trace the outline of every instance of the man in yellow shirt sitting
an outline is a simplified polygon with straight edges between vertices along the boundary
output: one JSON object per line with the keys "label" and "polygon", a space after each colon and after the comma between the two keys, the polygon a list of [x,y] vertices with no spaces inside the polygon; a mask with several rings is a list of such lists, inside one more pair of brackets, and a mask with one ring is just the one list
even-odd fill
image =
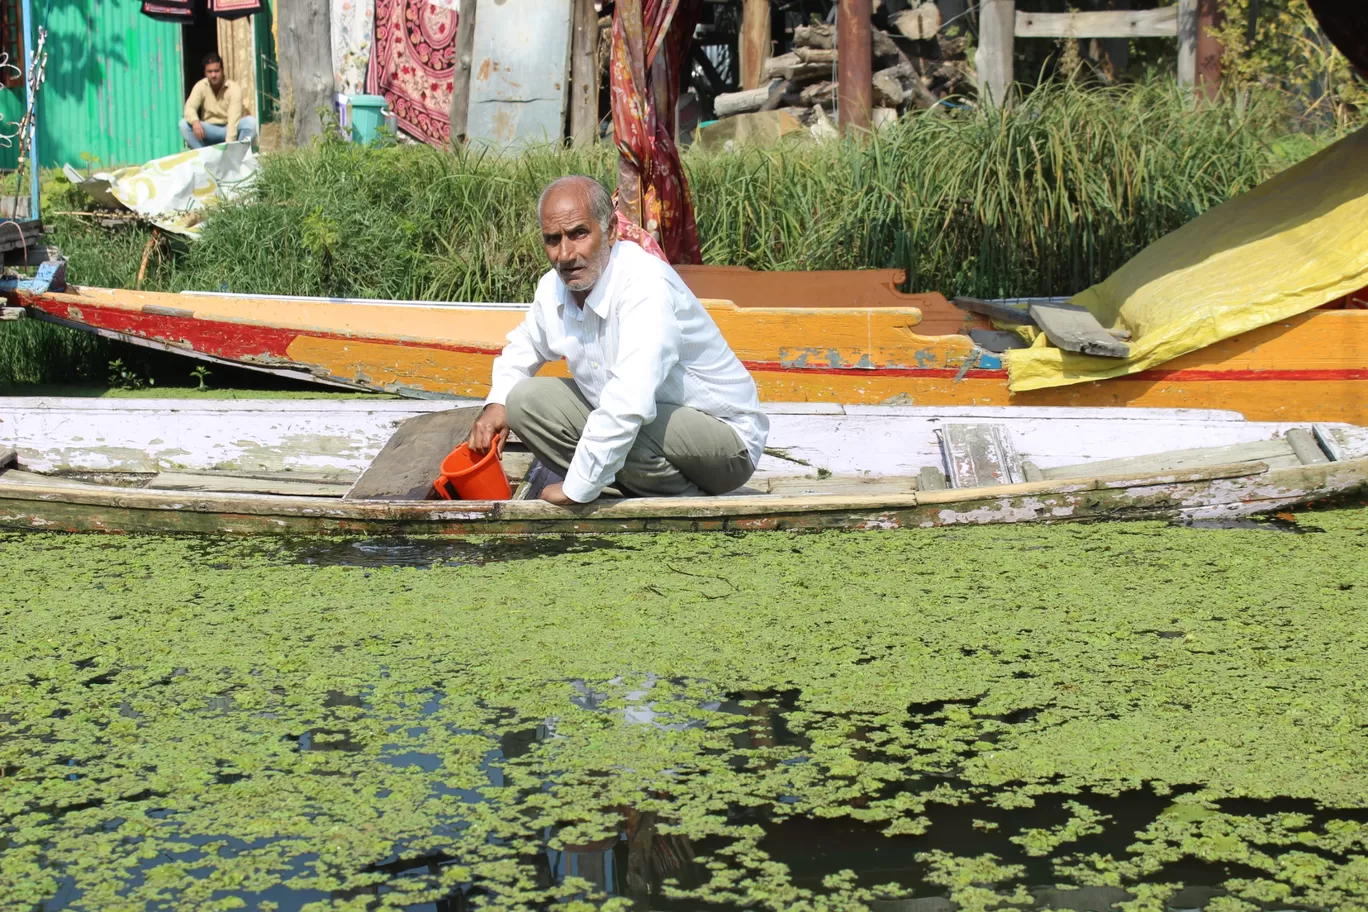
{"label": "man in yellow shirt sitting", "polygon": [[184,117],[180,124],[180,131],[188,146],[193,149],[229,141],[250,142],[256,138],[257,120],[247,113],[241,87],[225,77],[222,59],[217,53],[210,53],[203,59],[205,78],[195,84],[185,104]]}

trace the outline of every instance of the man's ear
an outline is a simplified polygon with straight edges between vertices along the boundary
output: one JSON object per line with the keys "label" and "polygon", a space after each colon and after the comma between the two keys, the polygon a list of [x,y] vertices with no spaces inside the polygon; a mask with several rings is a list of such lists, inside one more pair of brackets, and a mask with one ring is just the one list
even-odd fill
{"label": "man's ear", "polygon": [[618,217],[615,209],[609,220],[608,229],[605,236],[607,241],[611,243],[617,240],[618,236]]}

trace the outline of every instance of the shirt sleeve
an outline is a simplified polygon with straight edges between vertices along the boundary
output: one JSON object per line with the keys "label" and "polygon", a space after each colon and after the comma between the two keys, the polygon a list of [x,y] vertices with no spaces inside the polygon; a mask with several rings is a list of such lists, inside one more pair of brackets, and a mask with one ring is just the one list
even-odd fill
{"label": "shirt sleeve", "polygon": [[681,356],[682,335],[672,303],[673,292],[663,280],[641,282],[635,293],[619,302],[618,355],[600,397],[599,407],[591,412],[562,486],[569,499],[582,503],[592,501],[614,481],[642,427],[655,419],[657,392]]}
{"label": "shirt sleeve", "polygon": [[237,142],[239,123],[243,113],[243,96],[241,87],[234,83],[226,91],[226,142]]}
{"label": "shirt sleeve", "polygon": [[507,343],[500,355],[495,358],[492,369],[491,388],[485,403],[504,405],[510,392],[517,383],[534,375],[552,357],[545,331],[539,318],[539,305],[535,302],[526,317],[507,337]]}
{"label": "shirt sleeve", "polygon": [[185,104],[183,114],[187,123],[192,124],[200,120],[201,96],[202,82],[197,82],[194,86]]}

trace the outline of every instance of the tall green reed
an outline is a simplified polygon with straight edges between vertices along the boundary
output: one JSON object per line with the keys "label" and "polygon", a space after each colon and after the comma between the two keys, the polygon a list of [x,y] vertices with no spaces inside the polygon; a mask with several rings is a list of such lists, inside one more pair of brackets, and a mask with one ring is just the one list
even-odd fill
{"label": "tall green reed", "polygon": [[[979,296],[1069,294],[1104,278],[1145,245],[1335,139],[1333,129],[1293,121],[1280,96],[1242,96],[1196,106],[1167,80],[1111,89],[1046,84],[1008,111],[917,113],[869,138],[684,155],[706,261],[776,271],[902,267],[912,288]],[[214,212],[201,239],[183,253],[153,256],[145,287],[407,299],[485,301],[528,300],[545,265],[534,212],[539,189],[553,177],[582,172],[612,185],[616,158],[610,146],[577,151],[547,146],[512,158],[469,149],[454,154],[420,145],[373,149],[326,142],[298,152],[265,156],[256,192]],[[75,282],[132,287],[147,234],[139,230],[105,231],[84,220],[58,217],[54,224]],[[76,342],[54,342],[51,354],[34,341],[52,331],[31,329],[27,343],[0,329],[0,383],[93,371]]]}

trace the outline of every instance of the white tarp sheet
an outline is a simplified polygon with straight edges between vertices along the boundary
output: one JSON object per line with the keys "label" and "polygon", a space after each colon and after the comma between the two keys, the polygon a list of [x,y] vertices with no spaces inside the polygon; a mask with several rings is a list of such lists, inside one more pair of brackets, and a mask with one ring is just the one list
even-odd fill
{"label": "white tarp sheet", "polygon": [[190,150],[142,164],[94,174],[87,179],[69,165],[63,169],[67,177],[94,199],[111,208],[126,208],[167,231],[192,238],[198,236],[200,223],[209,207],[233,198],[244,191],[259,169],[258,159],[248,143],[234,142]]}

